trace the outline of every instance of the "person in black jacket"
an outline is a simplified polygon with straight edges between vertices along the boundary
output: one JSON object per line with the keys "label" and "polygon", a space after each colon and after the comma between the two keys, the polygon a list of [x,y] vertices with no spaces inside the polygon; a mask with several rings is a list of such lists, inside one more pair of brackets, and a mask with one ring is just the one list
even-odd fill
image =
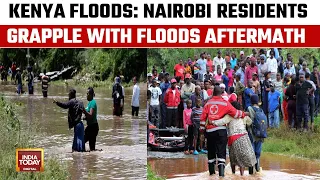
{"label": "person in black jacket", "polygon": [[69,129],[75,128],[74,129],[74,136],[72,148],[72,151],[83,152],[85,151],[84,130],[84,126],[81,120],[84,107],[82,102],[78,101],[76,98],[76,90],[74,89],[70,89],[69,94],[69,101],[64,103],[54,100],[53,104],[54,103],[60,107],[64,109],[68,109],[68,117]]}
{"label": "person in black jacket", "polygon": [[115,85],[114,83],[112,92],[113,104],[113,115],[116,116],[120,117],[122,113],[122,109],[124,101],[123,91],[122,87],[120,83],[120,77],[116,77],[115,80]]}

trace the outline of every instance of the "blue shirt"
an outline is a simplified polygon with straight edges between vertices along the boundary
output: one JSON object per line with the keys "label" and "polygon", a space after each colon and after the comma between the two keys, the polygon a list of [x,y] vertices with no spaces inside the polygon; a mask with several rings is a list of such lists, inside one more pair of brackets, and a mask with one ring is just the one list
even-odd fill
{"label": "blue shirt", "polygon": [[250,88],[246,88],[244,92],[244,97],[245,95],[244,99],[245,97],[245,109],[247,109],[250,105],[251,107],[251,97],[250,99],[251,95],[255,94],[254,93],[253,90]]}
{"label": "blue shirt", "polygon": [[241,69],[243,68],[239,68],[236,72],[236,75],[240,74],[241,76],[240,81],[243,85],[244,83],[244,78],[245,74],[243,70]]}
{"label": "blue shirt", "polygon": [[227,90],[228,87],[229,79],[225,74],[224,74],[222,77],[223,82],[225,85]]}
{"label": "blue shirt", "polygon": [[165,96],[167,89],[170,88],[171,84],[168,82],[169,83],[163,82],[161,83],[160,84],[160,88],[162,92],[161,99],[163,100]]}
{"label": "blue shirt", "polygon": [[270,91],[268,95],[269,108],[269,112],[273,112],[279,107],[279,103],[280,93],[278,91],[272,92]]}
{"label": "blue shirt", "polygon": [[274,48],[274,58],[277,59],[279,57],[279,53],[278,48]]}
{"label": "blue shirt", "polygon": [[234,69],[237,64],[237,58],[232,59],[232,57],[230,61],[231,65],[231,69]]}

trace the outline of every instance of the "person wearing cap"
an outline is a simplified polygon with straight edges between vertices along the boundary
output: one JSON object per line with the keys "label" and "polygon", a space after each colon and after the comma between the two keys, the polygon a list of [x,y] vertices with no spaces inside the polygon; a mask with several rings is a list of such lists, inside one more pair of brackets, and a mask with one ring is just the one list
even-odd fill
{"label": "person wearing cap", "polygon": [[199,69],[198,76],[198,80],[200,81],[204,81],[204,74],[206,74],[207,59],[206,61],[205,56],[205,54],[203,53],[201,53],[200,57],[202,58],[198,59],[196,65]]}
{"label": "person wearing cap", "polygon": [[83,112],[85,115],[85,119],[87,123],[87,127],[85,129],[85,136],[84,134],[85,143],[89,141],[90,152],[91,151],[96,151],[96,138],[98,134],[99,130],[99,127],[97,119],[97,104],[95,99],[94,98],[95,95],[94,90],[92,87],[89,87],[87,91],[87,96],[88,104],[86,110],[85,108]]}
{"label": "person wearing cap", "polygon": [[245,110],[247,110],[250,105],[251,107],[251,102],[250,98],[254,93],[255,95],[253,88],[253,84],[252,80],[250,80],[248,81],[248,85],[247,87],[244,91],[244,96],[245,106]]}
{"label": "person wearing cap", "polygon": [[222,72],[224,72],[224,70],[226,67],[226,63],[224,58],[222,58],[221,53],[220,49],[219,51],[218,49],[217,55],[214,59],[215,71],[219,70],[218,69],[218,66],[220,66]]}
{"label": "person wearing cap", "polygon": [[258,67],[256,65],[256,59],[257,58],[253,57],[249,60],[251,61],[250,66],[246,67],[245,73],[244,84],[246,86],[248,86],[248,80],[252,80],[252,77],[253,73],[258,74]]}
{"label": "person wearing cap", "polygon": [[231,65],[231,69],[233,69],[234,71],[236,64],[237,66],[237,61],[236,54],[233,52],[232,52],[230,61]]}
{"label": "person wearing cap", "polygon": [[280,102],[280,94],[279,92],[275,90],[275,86],[276,85],[272,84],[270,86],[270,91],[268,95],[269,109],[269,115],[268,113],[269,119],[269,127],[272,128],[279,128],[280,122],[280,118],[279,113],[280,105],[279,100]]}
{"label": "person wearing cap", "polygon": [[270,71],[271,72],[270,77],[272,82],[274,82],[276,80],[276,76],[278,68],[278,63],[276,58],[274,58],[274,51],[272,51],[271,50],[270,55],[266,62],[268,66],[268,71]]}
{"label": "person wearing cap", "polygon": [[113,106],[113,115],[116,116],[120,117],[122,112],[121,111],[121,106],[123,106],[124,99],[123,90],[123,89],[120,83],[120,77],[115,77],[115,84],[113,86],[112,90]]}
{"label": "person wearing cap", "polygon": [[131,103],[132,109],[132,116],[138,116],[139,112],[139,108],[140,94],[140,88],[138,84],[137,79],[136,77],[133,77],[132,81],[134,85],[133,87],[133,91]]}
{"label": "person wearing cap", "polygon": [[204,106],[202,114],[200,118],[200,132],[206,131],[207,142],[209,174],[211,175],[215,174],[215,165],[218,164],[219,174],[220,178],[224,176],[224,172],[226,159],[226,149],[228,138],[226,124],[222,126],[218,126],[214,125],[214,121],[218,121],[222,119],[225,115],[229,115],[235,118],[243,118],[247,115],[244,112],[236,109],[227,101],[222,98],[222,91],[220,86],[214,86],[214,95]]}
{"label": "person wearing cap", "polygon": [[265,79],[262,84],[262,92],[263,90],[262,96],[263,102],[262,100],[263,104],[263,109],[265,114],[266,114],[267,116],[269,107],[268,102],[268,95],[270,91],[270,86],[272,82],[271,81],[270,76],[271,72],[266,72],[265,75]]}
{"label": "person wearing cap", "polygon": [[180,60],[179,63],[174,66],[174,75],[178,82],[181,80],[184,80],[184,76],[185,70],[184,72],[185,68],[183,64],[183,60]]}
{"label": "person wearing cap", "polygon": [[17,68],[17,73],[15,79],[15,84],[17,84],[17,92],[18,94],[22,94],[23,90],[22,89],[22,76],[20,68]]}
{"label": "person wearing cap", "polygon": [[166,127],[171,127],[171,126],[175,127],[177,124],[177,119],[178,107],[180,103],[180,93],[176,86],[177,84],[177,82],[175,78],[171,79],[171,87],[167,89],[164,99],[164,101],[166,104],[167,109],[166,112],[166,122],[162,122],[166,124]]}
{"label": "person wearing cap", "polygon": [[244,51],[240,51],[240,56],[239,60],[242,62],[246,60],[246,55],[245,57]]}
{"label": "person wearing cap", "polygon": [[158,129],[160,125],[159,118],[160,120],[160,104],[162,91],[161,90],[157,85],[157,81],[154,79],[152,82],[152,86],[148,89],[151,93],[150,107],[151,113],[151,123],[157,127]]}
{"label": "person wearing cap", "polygon": [[221,95],[224,100],[228,101],[229,100],[229,96],[227,92],[226,93],[226,88],[225,84],[221,84],[218,86],[220,86],[222,93],[222,95]]}
{"label": "person wearing cap", "polygon": [[[248,129],[248,134],[250,138],[252,146],[254,150],[256,158],[256,162],[257,162],[255,165],[256,172],[259,172],[260,170],[260,160],[262,149],[262,145],[264,141],[264,139],[263,138],[259,138],[253,135],[252,128],[252,126],[249,126]],[[260,108],[259,104],[259,99],[258,95],[255,94],[250,97],[251,104],[252,105],[248,107],[248,109],[250,116],[250,117],[253,121],[256,115],[256,110],[257,112]],[[253,174],[253,167],[249,167],[249,174]]]}
{"label": "person wearing cap", "polygon": [[302,67],[299,71],[299,75],[301,73],[305,74],[309,73],[310,74],[311,73],[308,67],[307,66],[307,62],[306,61],[302,63]]}
{"label": "person wearing cap", "polygon": [[186,102],[189,98],[190,100],[191,95],[195,92],[195,83],[194,85],[191,81],[191,77],[192,78],[190,74],[186,74],[185,79],[185,83],[181,88],[181,98],[183,99],[184,103],[184,110],[186,107]]}

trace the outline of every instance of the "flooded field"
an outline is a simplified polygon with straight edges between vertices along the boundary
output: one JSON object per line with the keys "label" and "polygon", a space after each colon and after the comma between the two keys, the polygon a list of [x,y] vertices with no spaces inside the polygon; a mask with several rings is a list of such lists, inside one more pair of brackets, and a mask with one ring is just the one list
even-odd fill
{"label": "flooded field", "polygon": [[[318,162],[303,159],[266,153],[262,153],[261,162],[262,172],[250,177],[246,168],[245,174],[242,178],[238,169],[236,174],[232,175],[231,169],[229,165],[226,166],[225,179],[274,179],[320,179],[320,163]],[[209,176],[209,174],[207,171],[207,156],[205,155],[193,156],[195,155],[184,155],[183,152],[179,153],[175,153],[155,152],[148,151],[148,163],[151,167],[158,175],[171,179],[191,180],[208,179],[219,179],[217,174],[213,176]]]}
{"label": "flooded field", "polygon": [[[19,116],[23,123],[23,128],[32,128],[36,125],[40,128],[38,137],[36,137],[35,145],[40,148],[44,148],[45,154],[45,159],[48,155],[57,157],[69,163],[69,169],[73,179],[146,179],[147,150],[146,146],[146,92],[145,88],[141,87],[140,98],[140,108],[139,117],[131,117],[131,103],[132,89],[126,89],[124,113],[123,118],[117,118],[112,116],[112,108],[111,89],[105,88],[101,88],[95,89],[96,100],[98,108],[98,115],[99,131],[96,148],[103,151],[79,153],[71,153],[73,134],[73,130],[68,130],[67,115],[67,110],[62,109],[52,103],[54,99],[61,101],[67,101],[69,87],[65,86],[49,86],[48,99],[44,99],[39,86],[35,86],[35,95],[24,94],[20,96],[15,94],[15,86],[7,84],[0,84],[0,93],[13,102],[21,105]],[[74,87],[77,91],[77,98],[83,101],[86,107],[87,104],[85,87]],[[89,149],[87,142],[86,149]]]}

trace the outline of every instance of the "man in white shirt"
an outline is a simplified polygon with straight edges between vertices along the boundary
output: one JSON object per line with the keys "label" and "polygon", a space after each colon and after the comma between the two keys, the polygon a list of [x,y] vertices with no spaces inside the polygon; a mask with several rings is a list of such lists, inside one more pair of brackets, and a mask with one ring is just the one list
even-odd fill
{"label": "man in white shirt", "polygon": [[203,52],[201,55],[201,58],[197,60],[197,65],[199,69],[199,71],[198,76],[199,74],[198,80],[200,81],[204,81],[204,74],[206,74],[206,68],[207,62],[205,58],[205,54]]}
{"label": "man in white shirt", "polygon": [[159,128],[159,124],[160,110],[160,101],[162,92],[160,88],[157,85],[157,81],[155,80],[152,81],[152,86],[148,89],[151,93],[150,105],[151,113],[151,123],[157,127],[158,128]]}
{"label": "man in white shirt", "polygon": [[139,102],[140,94],[140,90],[139,86],[137,82],[137,78],[135,77],[134,76],[133,81],[134,86],[133,88],[132,103],[131,101],[132,111],[132,116],[138,116],[139,110]]}
{"label": "man in white shirt", "polygon": [[216,57],[214,59],[215,71],[217,71],[217,68],[219,64],[221,68],[221,70],[223,73],[226,67],[226,64],[225,59],[221,57],[221,51],[219,50]]}
{"label": "man in white shirt", "polygon": [[271,72],[271,80],[273,83],[276,79],[276,76],[278,68],[278,64],[277,59],[274,58],[274,52],[272,51],[270,51],[270,57],[268,58],[266,64],[267,62],[268,67],[268,71]]}

